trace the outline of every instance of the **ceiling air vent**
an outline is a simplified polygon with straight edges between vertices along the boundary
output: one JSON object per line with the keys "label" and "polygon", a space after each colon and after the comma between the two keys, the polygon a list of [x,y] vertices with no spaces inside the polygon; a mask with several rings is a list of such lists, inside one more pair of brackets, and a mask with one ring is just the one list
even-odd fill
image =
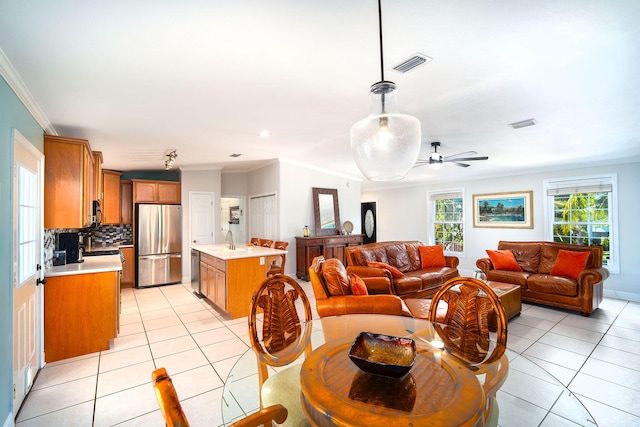
{"label": "ceiling air vent", "polygon": [[508,125],[515,129],[518,129],[526,127],[535,125],[536,123],[535,119],[529,119],[521,121],[512,123]]}
{"label": "ceiling air vent", "polygon": [[228,157],[236,158],[241,156],[243,154],[234,153],[236,154],[232,154]]}
{"label": "ceiling air vent", "polygon": [[400,63],[394,66],[393,69],[401,73],[405,73],[419,66],[431,61],[432,58],[420,53],[417,53],[412,56],[408,58]]}

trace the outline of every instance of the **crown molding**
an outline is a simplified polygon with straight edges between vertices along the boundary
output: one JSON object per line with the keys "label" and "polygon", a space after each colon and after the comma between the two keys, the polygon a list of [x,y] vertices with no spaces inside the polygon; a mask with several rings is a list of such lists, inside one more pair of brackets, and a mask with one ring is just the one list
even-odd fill
{"label": "crown molding", "polygon": [[53,126],[44,113],[12,64],[0,47],[0,74],[24,105],[46,134],[57,135],[57,133]]}

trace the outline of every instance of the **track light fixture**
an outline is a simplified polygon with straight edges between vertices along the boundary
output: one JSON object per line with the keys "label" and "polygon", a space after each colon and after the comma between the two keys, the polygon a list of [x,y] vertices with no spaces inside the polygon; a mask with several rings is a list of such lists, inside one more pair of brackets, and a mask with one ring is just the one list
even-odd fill
{"label": "track light fixture", "polygon": [[165,156],[169,157],[168,158],[165,162],[165,170],[170,170],[173,166],[174,162],[177,157],[177,155],[176,150],[174,150]]}

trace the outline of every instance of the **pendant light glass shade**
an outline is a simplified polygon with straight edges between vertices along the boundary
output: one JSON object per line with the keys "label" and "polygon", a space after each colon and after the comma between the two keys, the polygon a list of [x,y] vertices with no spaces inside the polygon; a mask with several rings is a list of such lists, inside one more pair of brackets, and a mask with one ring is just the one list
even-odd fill
{"label": "pendant light glass shade", "polygon": [[351,129],[351,147],[355,162],[367,179],[374,181],[390,181],[402,179],[407,175],[417,160],[421,145],[421,127],[418,119],[412,116],[399,113],[396,104],[396,87],[393,82],[382,81],[372,85],[370,93],[371,101],[371,108],[370,115],[354,124]]}

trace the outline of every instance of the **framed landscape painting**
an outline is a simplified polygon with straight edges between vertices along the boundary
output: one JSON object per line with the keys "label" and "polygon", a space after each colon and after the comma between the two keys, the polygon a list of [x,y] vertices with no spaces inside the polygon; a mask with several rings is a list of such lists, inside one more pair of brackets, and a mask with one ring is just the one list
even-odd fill
{"label": "framed landscape painting", "polygon": [[517,192],[473,195],[473,213],[474,227],[499,228],[533,228],[532,190],[523,192]]}

